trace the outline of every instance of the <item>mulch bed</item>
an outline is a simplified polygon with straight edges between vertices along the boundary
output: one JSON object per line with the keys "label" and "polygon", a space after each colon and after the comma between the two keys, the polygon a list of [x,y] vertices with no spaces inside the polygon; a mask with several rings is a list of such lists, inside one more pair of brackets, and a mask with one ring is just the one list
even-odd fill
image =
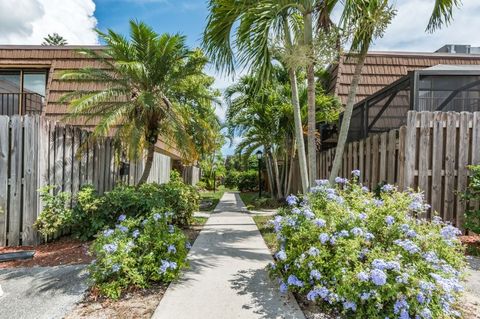
{"label": "mulch bed", "polygon": [[23,267],[37,267],[66,265],[83,264],[89,264],[94,257],[88,255],[88,248],[91,242],[84,242],[69,238],[62,238],[54,242],[43,244],[36,246],[6,247],[0,247],[0,253],[12,252],[28,250],[35,250],[35,254],[32,259],[11,261],[0,263],[0,269],[6,268]]}
{"label": "mulch bed", "polygon": [[463,244],[466,245],[466,253],[467,255],[471,255],[480,256],[480,235],[470,235],[466,236],[461,236],[460,239]]}

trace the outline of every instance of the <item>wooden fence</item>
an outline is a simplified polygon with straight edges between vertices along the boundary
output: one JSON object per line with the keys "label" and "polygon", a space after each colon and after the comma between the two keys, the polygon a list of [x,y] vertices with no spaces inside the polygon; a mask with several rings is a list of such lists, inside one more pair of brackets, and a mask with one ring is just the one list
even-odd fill
{"label": "wooden fence", "polygon": [[[133,184],[139,179],[143,170],[143,161],[131,162],[128,175],[120,177],[120,162],[116,160],[112,139],[108,138],[100,139],[94,143],[86,141],[90,133],[77,127],[67,126],[52,122],[40,116],[0,116],[0,246],[32,245],[38,243],[38,234],[32,227],[42,209],[42,204],[37,190],[46,185],[56,185],[58,190],[67,191],[75,194],[83,184],[91,184],[101,193],[110,190],[119,182]],[[161,183],[169,181],[170,167],[170,157],[156,153],[149,181]],[[82,145],[82,152],[77,152]]]}
{"label": "wooden fence", "polygon": [[[395,184],[402,190],[410,188],[424,191],[426,200],[433,206],[431,210],[439,213],[442,218],[462,227],[466,205],[459,194],[467,188],[469,172],[467,166],[480,164],[480,113],[430,112],[418,112],[410,111],[408,116],[406,125],[396,130],[372,136],[360,141],[350,143],[346,146],[340,176],[350,176],[352,169],[359,169],[361,173],[360,181],[371,189],[383,182]],[[334,148],[320,153],[318,157],[319,178],[328,178],[334,156]],[[430,217],[430,211],[426,217]]]}

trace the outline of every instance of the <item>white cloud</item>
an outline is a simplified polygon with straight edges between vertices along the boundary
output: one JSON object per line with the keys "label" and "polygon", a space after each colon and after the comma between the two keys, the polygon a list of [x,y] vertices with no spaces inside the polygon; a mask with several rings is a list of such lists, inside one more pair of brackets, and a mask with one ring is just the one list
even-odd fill
{"label": "white cloud", "polygon": [[372,49],[377,50],[425,51],[426,52],[432,52],[446,44],[470,44],[476,46],[480,46],[480,38],[477,31],[480,30],[480,19],[477,18],[480,14],[480,1],[476,0],[464,0],[461,9],[454,9],[454,20],[448,27],[444,27],[432,34],[425,31],[433,6],[433,1],[429,0],[402,0],[396,2],[395,6],[398,10],[397,14],[392,23],[388,28],[384,38],[380,39],[373,45]]}
{"label": "white cloud", "polygon": [[95,4],[92,0],[14,0],[10,1],[0,1],[0,44],[42,44],[43,38],[52,33],[57,33],[66,38],[69,44],[98,44],[98,39],[94,31],[97,21],[94,16]]}

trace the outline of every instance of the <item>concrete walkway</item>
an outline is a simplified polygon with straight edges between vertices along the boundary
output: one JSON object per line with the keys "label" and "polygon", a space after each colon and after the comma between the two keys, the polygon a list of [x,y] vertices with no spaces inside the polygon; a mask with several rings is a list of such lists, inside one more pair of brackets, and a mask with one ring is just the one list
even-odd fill
{"label": "concrete walkway", "polygon": [[277,284],[271,281],[265,268],[272,258],[252,218],[246,212],[238,193],[225,193],[217,207],[207,222],[194,244],[188,256],[190,268],[185,271],[180,280],[170,286],[155,312],[152,318],[159,319],[215,319],[238,318],[243,319],[272,318],[305,318],[294,298],[281,296]]}

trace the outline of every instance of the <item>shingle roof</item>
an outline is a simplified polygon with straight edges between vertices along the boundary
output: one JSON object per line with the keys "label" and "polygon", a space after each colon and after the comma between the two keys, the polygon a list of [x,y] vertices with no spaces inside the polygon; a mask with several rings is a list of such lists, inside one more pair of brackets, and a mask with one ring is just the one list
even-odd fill
{"label": "shingle roof", "polygon": [[[446,65],[480,65],[480,55],[470,54],[427,53],[415,52],[369,52],[363,70],[355,102],[356,103],[373,94],[402,77],[406,75],[410,71],[428,68],[439,64]],[[340,62],[332,67],[330,73],[331,75],[329,87],[329,92],[338,96],[343,104],[346,104],[350,84],[354,73],[355,63],[355,58],[351,57],[347,59],[347,55],[343,55],[340,59]]]}
{"label": "shingle roof", "polygon": [[[66,93],[75,90],[95,90],[104,88],[102,84],[91,82],[82,82],[60,81],[61,72],[68,70],[79,69],[87,67],[106,68],[104,64],[95,59],[89,58],[79,53],[78,50],[81,49],[103,50],[104,46],[62,46],[0,45],[0,69],[13,68],[45,69],[48,70],[48,80],[45,101],[46,99],[46,106],[45,115],[55,120],[62,120],[68,112],[67,105],[60,102],[60,98]],[[159,140],[157,146],[163,152],[170,156],[178,158],[180,154],[176,149]],[[71,124],[87,127],[96,123],[90,122],[86,125],[83,119],[69,120]]]}

